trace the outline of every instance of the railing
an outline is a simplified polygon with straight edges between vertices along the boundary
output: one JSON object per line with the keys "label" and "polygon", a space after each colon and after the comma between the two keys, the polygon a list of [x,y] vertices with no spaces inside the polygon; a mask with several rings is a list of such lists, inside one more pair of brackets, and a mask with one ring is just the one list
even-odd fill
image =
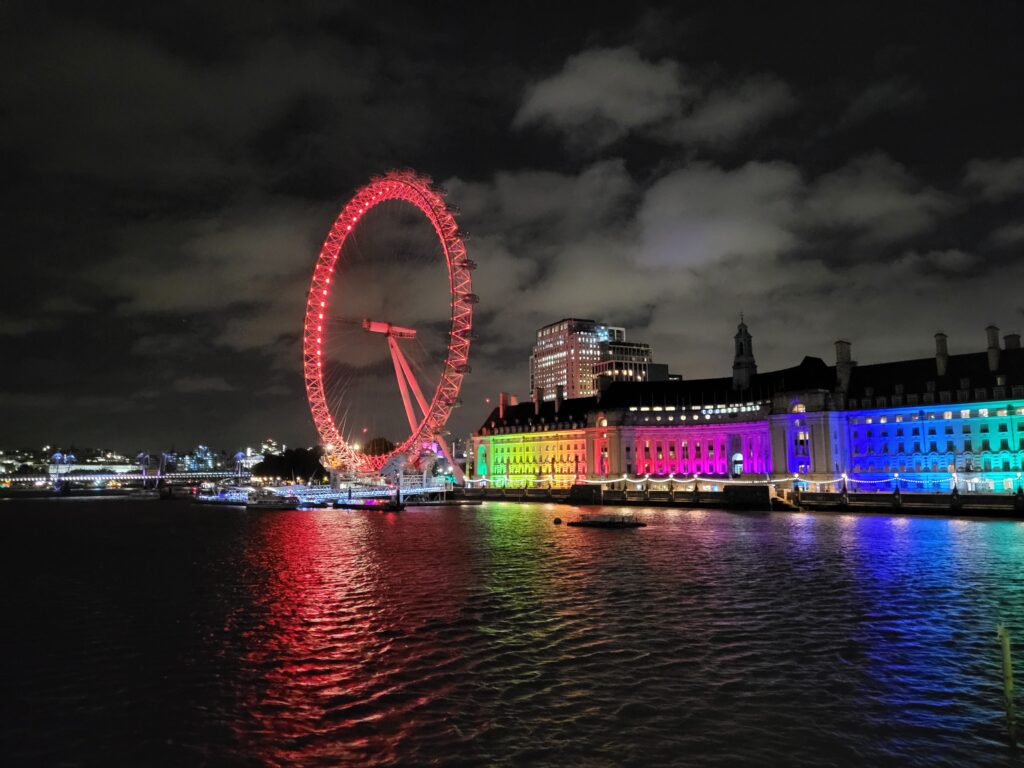
{"label": "railing", "polygon": [[[143,480],[147,481],[158,480],[207,480],[239,478],[239,474],[233,471],[185,472],[158,473],[154,471],[150,473],[106,473],[98,474],[56,473],[41,475],[0,475],[0,482],[21,483],[53,482],[58,480],[62,482],[75,481],[108,481],[112,480],[123,481]],[[242,473],[241,478],[248,479],[248,473]]]}
{"label": "railing", "polygon": [[[295,496],[302,502],[330,502],[349,499],[358,500],[372,498],[393,498],[397,489],[386,486],[356,486],[335,488],[328,486],[285,485],[283,486],[267,486],[266,490],[282,496]],[[451,485],[443,482],[437,483],[418,483],[402,484],[401,495],[402,500],[418,496],[429,496],[441,494],[451,490]]]}

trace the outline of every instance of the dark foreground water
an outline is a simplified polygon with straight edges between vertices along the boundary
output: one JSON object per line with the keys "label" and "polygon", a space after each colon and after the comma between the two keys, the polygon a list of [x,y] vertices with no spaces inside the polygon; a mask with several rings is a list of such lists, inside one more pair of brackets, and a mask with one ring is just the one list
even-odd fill
{"label": "dark foreground water", "polygon": [[163,502],[2,502],[3,546],[0,568],[3,765],[493,765],[612,766],[635,765],[1019,765],[1005,735],[996,621],[1003,620],[1016,632],[1018,675],[1024,680],[1024,523],[872,516],[760,515],[664,510],[639,511],[651,526],[634,532],[553,527],[552,518],[574,514],[564,506],[496,504],[466,509],[411,509],[398,515],[333,511],[249,513]]}

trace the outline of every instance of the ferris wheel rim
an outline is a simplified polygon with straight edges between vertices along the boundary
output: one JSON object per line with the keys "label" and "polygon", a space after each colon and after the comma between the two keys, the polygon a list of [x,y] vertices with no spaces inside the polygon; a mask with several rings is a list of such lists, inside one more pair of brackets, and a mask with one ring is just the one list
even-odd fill
{"label": "ferris wheel rim", "polygon": [[[406,453],[419,441],[439,436],[457,401],[463,378],[468,369],[468,357],[472,325],[472,307],[477,297],[472,293],[471,267],[455,216],[429,178],[411,171],[390,171],[358,189],[337,215],[322,246],[315,266],[308,296],[303,333],[303,366],[307,397],[315,427],[324,445],[328,463],[334,468],[346,466],[366,471],[378,471],[394,456]],[[323,380],[323,345],[326,334],[324,317],[331,303],[331,291],[338,281],[332,280],[345,240],[366,213],[378,205],[393,200],[405,201],[418,209],[432,226],[442,248],[448,273],[451,312],[447,339],[448,349],[428,410],[407,438],[387,453],[369,454],[358,451],[348,444],[339,430],[327,403]]]}

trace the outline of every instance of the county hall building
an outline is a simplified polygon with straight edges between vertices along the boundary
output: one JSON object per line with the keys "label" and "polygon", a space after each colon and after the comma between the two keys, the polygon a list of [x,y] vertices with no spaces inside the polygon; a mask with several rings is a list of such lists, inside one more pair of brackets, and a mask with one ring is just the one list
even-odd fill
{"label": "county hall building", "polygon": [[527,487],[540,483],[563,487],[579,482],[645,478],[713,481],[793,479],[836,484],[844,477],[859,490],[899,486],[905,490],[950,490],[954,484],[967,491],[1015,491],[1021,484],[1024,426],[1024,358],[1018,333],[1005,335],[1001,346],[998,327],[987,327],[985,350],[950,355],[945,334],[936,334],[933,357],[860,366],[852,360],[850,342],[837,340],[835,364],[807,356],[795,367],[769,372],[758,372],[750,332],[742,320],[735,336],[735,357],[731,377],[699,380],[613,381],[591,397],[564,398],[560,386],[552,396],[535,386],[531,402],[519,403],[502,393],[498,405],[472,437],[472,449],[467,452],[467,477],[494,487]]}

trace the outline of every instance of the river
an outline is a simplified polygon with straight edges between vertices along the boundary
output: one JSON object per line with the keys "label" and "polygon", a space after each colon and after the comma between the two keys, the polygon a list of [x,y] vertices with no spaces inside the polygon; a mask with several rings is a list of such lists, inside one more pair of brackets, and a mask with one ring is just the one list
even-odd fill
{"label": "river", "polygon": [[691,510],[636,510],[648,528],[620,531],[571,528],[551,521],[576,514],[565,506],[498,503],[466,508],[410,508],[399,514],[339,511],[248,512],[155,501],[0,501],[5,543],[0,561],[4,695],[3,765],[601,766],[734,765],[1020,765],[1006,738],[996,623],[1003,620],[1014,634],[1018,677],[1024,680],[1024,524],[1020,522],[835,514],[753,514]]}

